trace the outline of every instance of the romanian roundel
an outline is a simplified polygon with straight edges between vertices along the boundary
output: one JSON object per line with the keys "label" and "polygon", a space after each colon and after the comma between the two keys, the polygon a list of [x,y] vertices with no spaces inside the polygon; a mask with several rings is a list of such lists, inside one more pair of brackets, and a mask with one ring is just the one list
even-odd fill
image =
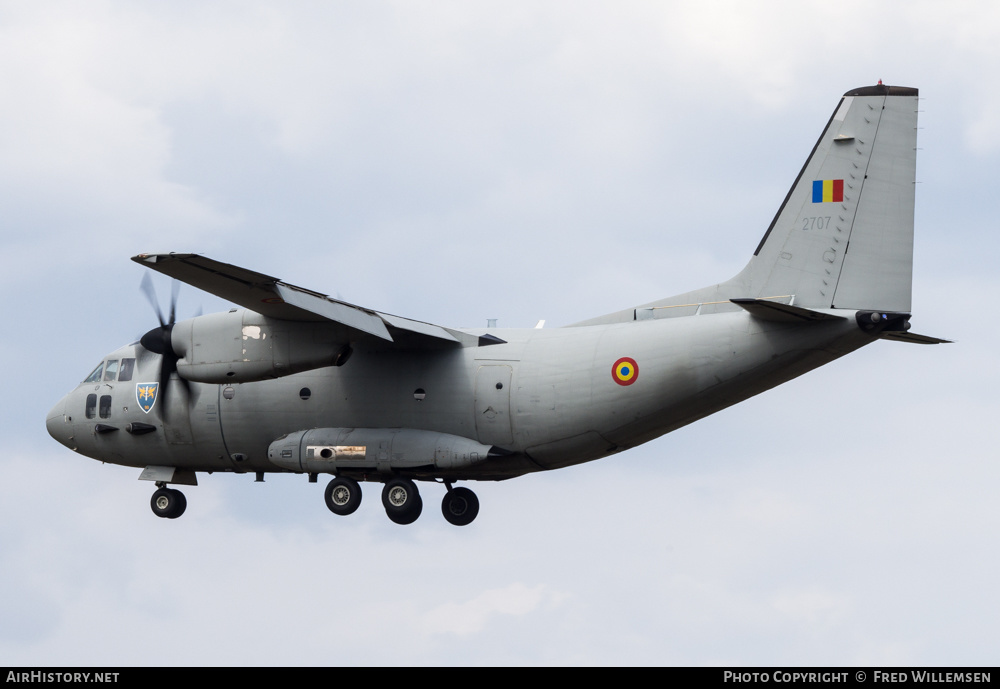
{"label": "romanian roundel", "polygon": [[624,357],[617,360],[612,367],[612,376],[614,381],[620,385],[626,386],[630,385],[636,381],[638,374],[638,367],[634,359],[628,357]]}

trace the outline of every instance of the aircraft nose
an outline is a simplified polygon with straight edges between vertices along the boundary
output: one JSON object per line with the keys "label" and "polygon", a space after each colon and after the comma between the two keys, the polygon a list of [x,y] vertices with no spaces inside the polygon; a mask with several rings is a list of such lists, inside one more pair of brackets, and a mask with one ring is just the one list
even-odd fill
{"label": "aircraft nose", "polygon": [[66,446],[70,446],[71,427],[65,415],[66,398],[64,397],[48,412],[46,420],[46,426],[49,433],[55,440]]}

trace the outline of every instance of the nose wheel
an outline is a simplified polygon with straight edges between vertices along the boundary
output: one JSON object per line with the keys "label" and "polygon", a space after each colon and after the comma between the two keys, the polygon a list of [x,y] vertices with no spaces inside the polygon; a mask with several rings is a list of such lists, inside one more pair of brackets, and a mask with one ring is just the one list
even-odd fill
{"label": "nose wheel", "polygon": [[162,487],[153,493],[151,500],[151,507],[154,514],[159,517],[163,518],[174,519],[182,515],[186,508],[186,498],[179,490]]}

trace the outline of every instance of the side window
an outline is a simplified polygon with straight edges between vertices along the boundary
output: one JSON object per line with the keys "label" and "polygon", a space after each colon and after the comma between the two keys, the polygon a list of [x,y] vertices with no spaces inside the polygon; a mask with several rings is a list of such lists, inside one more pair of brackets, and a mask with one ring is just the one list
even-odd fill
{"label": "side window", "polygon": [[104,381],[116,381],[117,376],[119,360],[109,360],[105,366]]}
{"label": "side window", "polygon": [[100,417],[106,419],[110,417],[111,413],[111,395],[102,395],[100,399],[100,405],[99,409]]}
{"label": "side window", "polygon": [[84,381],[84,383],[99,383],[101,380],[101,376],[103,368],[103,362],[94,369],[94,370]]}
{"label": "side window", "polygon": [[133,374],[135,362],[135,358],[125,358],[121,360],[121,367],[118,378],[119,382],[131,381]]}
{"label": "side window", "polygon": [[[95,417],[95,413],[97,401],[97,394],[89,394],[86,399],[86,405],[85,414],[86,418],[91,419]],[[89,380],[84,382],[91,382]]]}

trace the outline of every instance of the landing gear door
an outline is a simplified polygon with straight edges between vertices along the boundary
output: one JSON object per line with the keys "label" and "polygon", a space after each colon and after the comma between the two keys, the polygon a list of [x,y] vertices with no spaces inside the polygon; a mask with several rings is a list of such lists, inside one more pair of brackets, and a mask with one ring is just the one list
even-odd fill
{"label": "landing gear door", "polygon": [[511,426],[510,405],[510,393],[512,373],[511,367],[506,365],[482,365],[478,370],[476,379],[475,400],[475,414],[478,439],[482,444],[504,446],[513,442]]}

